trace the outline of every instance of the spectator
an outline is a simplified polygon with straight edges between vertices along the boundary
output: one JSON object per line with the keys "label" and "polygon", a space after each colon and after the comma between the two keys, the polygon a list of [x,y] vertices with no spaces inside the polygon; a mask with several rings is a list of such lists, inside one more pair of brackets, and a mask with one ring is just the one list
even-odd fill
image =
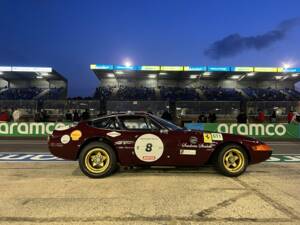
{"label": "spectator", "polygon": [[19,109],[15,109],[14,111],[13,109],[12,118],[14,122],[18,122],[21,116],[21,111]]}
{"label": "spectator", "polygon": [[9,122],[10,120],[9,114],[7,110],[4,110],[4,111],[0,113],[0,122]]}
{"label": "spectator", "polygon": [[296,112],[293,112],[293,116],[290,123],[297,123],[298,125],[299,122],[297,117],[300,115]]}
{"label": "spectator", "polygon": [[247,123],[247,117],[246,113],[241,111],[237,117],[236,120],[237,118],[237,123]]}
{"label": "spectator", "polygon": [[288,123],[292,123],[291,122],[293,118],[294,114],[292,110],[290,110],[290,112],[288,114],[287,119]]}
{"label": "spectator", "polygon": [[73,121],[76,122],[80,121],[80,117],[78,111],[76,110],[74,110],[73,115]]}
{"label": "spectator", "polygon": [[217,118],[216,119],[216,114],[214,113],[209,113],[208,119],[209,123],[215,123]]}
{"label": "spectator", "polygon": [[276,111],[274,109],[271,116],[271,118],[270,118],[272,123],[276,123],[277,119]]}
{"label": "spectator", "polygon": [[204,112],[203,112],[199,115],[198,119],[198,123],[207,123],[207,117],[206,117]]}
{"label": "spectator", "polygon": [[49,119],[49,115],[48,115],[46,110],[42,110],[41,114],[42,120],[42,122],[48,122]]}
{"label": "spectator", "polygon": [[162,115],[161,118],[166,120],[172,122],[172,117],[170,113],[166,110],[165,110]]}
{"label": "spectator", "polygon": [[68,110],[66,114],[65,113],[65,117],[66,121],[71,122],[72,120],[72,115],[70,111]]}
{"label": "spectator", "polygon": [[81,118],[81,120],[88,120],[90,118],[90,114],[88,109],[87,109],[82,113]]}
{"label": "spectator", "polygon": [[36,112],[34,116],[34,121],[37,122],[42,122],[41,113],[40,112]]}
{"label": "spectator", "polygon": [[257,121],[260,123],[264,123],[265,121],[265,113],[260,109],[258,113]]}

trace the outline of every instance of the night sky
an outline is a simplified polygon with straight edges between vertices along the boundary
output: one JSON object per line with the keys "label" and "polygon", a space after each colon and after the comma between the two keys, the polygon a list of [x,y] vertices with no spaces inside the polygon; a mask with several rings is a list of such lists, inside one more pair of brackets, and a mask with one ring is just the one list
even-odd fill
{"label": "night sky", "polygon": [[126,59],[137,65],[205,65],[260,66],[280,66],[284,63],[289,63],[296,67],[300,67],[300,0],[163,0],[35,0],[0,0],[0,65],[31,66],[51,66],[64,75],[69,81],[69,96],[80,96],[92,95],[98,81],[89,68],[89,64],[123,64]]}

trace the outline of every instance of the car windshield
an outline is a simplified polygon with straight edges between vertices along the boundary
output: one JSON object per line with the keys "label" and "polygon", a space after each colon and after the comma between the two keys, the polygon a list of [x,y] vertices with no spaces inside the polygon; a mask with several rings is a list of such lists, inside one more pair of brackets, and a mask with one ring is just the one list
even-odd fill
{"label": "car windshield", "polygon": [[156,116],[152,115],[150,116],[152,117],[163,126],[171,130],[183,130],[183,128],[176,125],[171,122],[168,121]]}

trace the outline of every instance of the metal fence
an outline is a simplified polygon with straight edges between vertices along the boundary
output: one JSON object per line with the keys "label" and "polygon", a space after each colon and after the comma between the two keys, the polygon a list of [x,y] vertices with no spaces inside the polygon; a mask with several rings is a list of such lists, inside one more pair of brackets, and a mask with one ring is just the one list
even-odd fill
{"label": "metal fence", "polygon": [[248,102],[247,103],[247,111],[248,115],[256,115],[259,110],[263,110],[264,111],[266,115],[271,115],[274,109],[277,113],[279,115],[287,115],[290,110],[297,111],[299,111],[300,106],[300,102],[298,101],[259,101],[253,102],[255,101],[250,101]]}
{"label": "metal fence", "polygon": [[165,110],[169,107],[169,105],[168,101],[107,101],[106,108],[109,114],[110,113],[120,112],[133,111],[142,111],[151,112],[155,113],[164,111]]}
{"label": "metal fence", "polygon": [[205,113],[210,112],[223,115],[230,115],[239,111],[240,107],[240,102],[238,101],[226,101],[228,102],[222,101],[224,102],[218,101],[179,101],[177,102],[176,103],[176,107],[178,111],[182,111],[183,114],[199,114],[203,112]]}
{"label": "metal fence", "polygon": [[[106,104],[97,100],[47,100],[43,101],[29,100],[0,100],[0,112],[4,110],[22,109],[23,113],[22,114],[24,118],[29,118],[25,120],[30,120],[39,109],[47,110],[47,113],[56,121],[63,120],[67,112],[73,112],[77,109],[80,114],[86,109],[89,109],[90,115],[93,117],[97,116],[101,112],[106,111],[110,114],[111,113],[131,111],[146,111],[155,113],[160,115],[164,110],[169,109],[170,105],[169,101],[106,101]],[[195,116],[203,113],[213,112],[227,120],[235,117],[238,113],[241,105],[239,101],[178,101],[175,103],[177,115],[186,116]],[[276,110],[278,116],[285,117],[290,110],[296,111],[300,112],[300,102],[296,101],[259,101],[253,102],[249,101],[245,106],[249,117],[255,117],[259,109],[263,110],[266,115],[271,115],[272,111]]]}

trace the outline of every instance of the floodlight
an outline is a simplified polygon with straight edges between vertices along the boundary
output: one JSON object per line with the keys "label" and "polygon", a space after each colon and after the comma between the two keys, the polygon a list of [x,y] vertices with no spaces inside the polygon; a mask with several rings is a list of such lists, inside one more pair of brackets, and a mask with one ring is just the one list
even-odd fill
{"label": "floodlight", "polygon": [[230,77],[233,79],[239,79],[240,77],[240,75],[234,75]]}
{"label": "floodlight", "polygon": [[150,74],[149,73],[148,78],[152,78],[152,79],[157,77],[157,75],[155,74]]}

